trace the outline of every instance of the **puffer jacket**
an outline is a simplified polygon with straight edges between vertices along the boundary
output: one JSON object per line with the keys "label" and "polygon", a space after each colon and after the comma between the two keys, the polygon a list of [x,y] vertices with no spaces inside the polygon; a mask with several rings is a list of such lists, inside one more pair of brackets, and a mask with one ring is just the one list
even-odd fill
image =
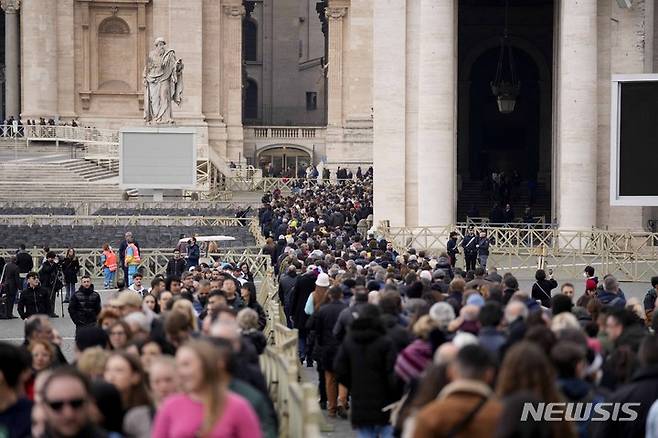
{"label": "puffer jacket", "polygon": [[24,319],[36,314],[51,314],[49,295],[49,291],[45,288],[39,285],[37,288],[32,288],[28,286],[21,293],[17,305],[18,312],[21,318]]}
{"label": "puffer jacket", "polygon": [[71,297],[68,310],[72,320],[77,327],[83,327],[95,325],[101,309],[101,296],[95,291],[92,284],[89,288],[81,287]]}

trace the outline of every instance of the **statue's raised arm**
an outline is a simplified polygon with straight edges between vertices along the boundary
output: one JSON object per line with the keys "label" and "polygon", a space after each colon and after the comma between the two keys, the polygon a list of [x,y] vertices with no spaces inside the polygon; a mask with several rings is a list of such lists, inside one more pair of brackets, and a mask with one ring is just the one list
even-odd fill
{"label": "statue's raised arm", "polygon": [[167,48],[164,38],[156,38],[153,49],[149,54],[144,73],[145,94],[144,99],[144,117],[147,124],[166,124],[173,123],[172,114],[172,101],[179,105],[182,101],[183,83],[183,61],[177,58],[174,50]]}

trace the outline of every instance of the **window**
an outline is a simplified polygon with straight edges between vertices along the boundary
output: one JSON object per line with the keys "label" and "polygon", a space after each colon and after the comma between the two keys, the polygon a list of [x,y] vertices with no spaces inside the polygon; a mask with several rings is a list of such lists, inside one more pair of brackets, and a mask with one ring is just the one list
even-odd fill
{"label": "window", "polygon": [[306,92],[306,110],[308,111],[312,111],[317,110],[317,92]]}
{"label": "window", "polygon": [[246,61],[250,61],[254,62],[258,60],[257,50],[258,40],[257,41],[258,33],[258,28],[256,22],[252,19],[246,17],[243,21],[243,47],[244,57]]}
{"label": "window", "polygon": [[256,82],[251,79],[247,79],[247,86],[245,92],[244,119],[249,119],[253,120],[258,118],[258,86]]}

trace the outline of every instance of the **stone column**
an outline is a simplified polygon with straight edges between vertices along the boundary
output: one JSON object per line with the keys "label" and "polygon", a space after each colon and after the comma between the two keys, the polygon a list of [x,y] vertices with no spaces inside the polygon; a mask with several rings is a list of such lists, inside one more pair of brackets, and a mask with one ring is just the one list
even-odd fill
{"label": "stone column", "polygon": [[560,4],[559,31],[559,51],[558,58],[560,74],[558,80],[558,167],[559,183],[556,195],[559,197],[558,218],[560,228],[570,230],[586,230],[596,225],[597,127],[597,0],[562,0]]}
{"label": "stone column", "polygon": [[53,0],[23,0],[21,17],[22,55],[22,83],[27,84],[23,89],[22,114],[23,118],[53,117],[58,115],[58,59],[57,26],[57,8],[53,7]]}
{"label": "stone column", "polygon": [[224,44],[223,51],[224,57],[223,76],[224,88],[223,86],[224,116],[228,132],[227,151],[227,159],[237,161],[242,154],[243,146],[242,107],[242,20],[245,14],[245,7],[241,4],[230,3],[223,5],[224,17]]}
{"label": "stone column", "polygon": [[5,12],[5,81],[6,105],[5,118],[12,116],[17,119],[20,117],[20,97],[19,66],[20,53],[19,44],[19,16],[20,0],[2,0],[1,4],[2,8]]}
{"label": "stone column", "polygon": [[418,85],[418,147],[417,172],[419,180],[418,187],[418,226],[447,225],[454,224],[456,217],[456,112],[455,101],[456,87],[455,0],[420,0],[420,67]]}
{"label": "stone column", "polygon": [[347,13],[347,7],[341,6],[331,6],[325,9],[325,15],[328,21],[329,26],[328,33],[328,83],[327,89],[328,99],[328,126],[342,126],[342,121],[343,65],[343,30],[344,18]]}
{"label": "stone column", "polygon": [[406,146],[405,135],[406,116],[405,111],[406,87],[406,3],[398,0],[378,0],[373,10],[373,82],[374,128],[373,145],[374,177],[374,209],[375,225],[384,220],[389,220],[392,226],[404,226],[406,198],[405,189],[405,150]]}

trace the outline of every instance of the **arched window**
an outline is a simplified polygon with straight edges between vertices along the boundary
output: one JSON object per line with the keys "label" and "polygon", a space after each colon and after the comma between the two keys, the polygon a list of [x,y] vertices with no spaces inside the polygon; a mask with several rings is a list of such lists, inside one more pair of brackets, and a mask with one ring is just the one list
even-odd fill
{"label": "arched window", "polygon": [[130,28],[128,24],[122,19],[118,17],[114,16],[105,19],[100,23],[98,31],[99,34],[130,34]]}
{"label": "arched window", "polygon": [[247,86],[245,92],[245,100],[244,115],[244,119],[249,119],[253,120],[258,118],[258,86],[256,82],[252,79],[247,79]]}
{"label": "arched window", "polygon": [[243,46],[244,56],[246,61],[257,61],[258,56],[257,52],[258,42],[258,25],[253,19],[249,18],[245,18],[243,21]]}

